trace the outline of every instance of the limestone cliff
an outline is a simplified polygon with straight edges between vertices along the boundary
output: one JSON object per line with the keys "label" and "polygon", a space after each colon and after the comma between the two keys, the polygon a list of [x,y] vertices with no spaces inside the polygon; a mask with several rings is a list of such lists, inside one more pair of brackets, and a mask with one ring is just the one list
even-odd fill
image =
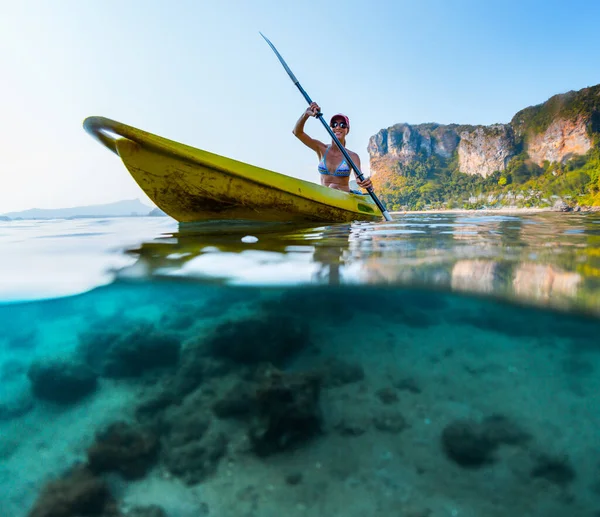
{"label": "limestone cliff", "polygon": [[581,116],[574,120],[558,119],[554,120],[543,133],[530,135],[526,142],[526,149],[530,159],[539,166],[543,165],[544,161],[562,163],[575,156],[585,154],[592,146],[591,136],[588,130],[588,120]]}
{"label": "limestone cliff", "polygon": [[402,166],[434,156],[447,160],[457,152],[457,169],[467,174],[486,177],[496,171],[504,171],[512,157],[525,152],[525,158],[540,166],[546,161],[563,163],[576,156],[584,154],[593,147],[593,134],[600,131],[600,84],[580,91],[557,95],[540,105],[527,108],[517,113],[509,123],[486,126],[423,124],[414,125],[402,123],[381,130],[369,140],[368,149],[372,174],[401,171]]}
{"label": "limestone cliff", "polygon": [[511,157],[516,154],[516,149],[512,127],[503,123],[490,126],[480,126],[471,131],[463,131],[460,135],[460,139],[458,147],[458,166],[460,171],[469,174],[477,174],[486,177],[496,171],[505,169]]}

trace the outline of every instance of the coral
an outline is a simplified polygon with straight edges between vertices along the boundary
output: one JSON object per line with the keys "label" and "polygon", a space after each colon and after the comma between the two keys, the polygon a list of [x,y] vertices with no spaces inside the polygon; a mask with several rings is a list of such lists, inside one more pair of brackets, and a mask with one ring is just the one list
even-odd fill
{"label": "coral", "polygon": [[136,420],[141,424],[159,434],[165,431],[168,426],[164,418],[165,411],[173,405],[180,403],[180,397],[176,396],[172,391],[159,385],[159,389],[139,404],[135,412]]}
{"label": "coral", "polygon": [[114,501],[110,494],[106,483],[85,468],[76,468],[64,478],[50,482],[45,486],[27,517],[118,517],[119,515]]}
{"label": "coral", "polygon": [[151,369],[168,367],[176,365],[179,359],[180,347],[179,338],[174,334],[160,331],[150,324],[140,324],[136,329],[122,336],[114,342],[106,354],[103,367],[103,375],[113,378],[137,377]]}
{"label": "coral", "polygon": [[179,331],[188,331],[197,321],[203,317],[201,307],[191,303],[183,303],[170,306],[168,311],[163,314],[159,322],[159,327],[163,329]]}
{"label": "coral", "polygon": [[309,327],[304,321],[294,317],[278,314],[271,314],[258,319],[251,318],[223,323],[215,329],[214,333],[207,339],[206,344],[208,350],[215,358],[224,359],[243,364],[252,364],[267,362],[280,366],[303,349],[309,344]]}
{"label": "coral", "polygon": [[366,416],[350,415],[344,415],[334,424],[334,428],[343,436],[358,436],[364,434],[367,430],[370,424],[369,420]]}
{"label": "coral", "polygon": [[442,433],[442,445],[448,457],[463,467],[477,468],[495,462],[494,453],[500,445],[524,445],[531,439],[530,435],[509,419],[501,415],[494,415],[479,422],[468,420],[458,420],[448,425]]}
{"label": "coral", "polygon": [[564,486],[570,483],[575,479],[576,475],[575,471],[566,457],[553,457],[546,455],[540,455],[537,459],[536,464],[531,472],[531,477],[536,478],[543,478],[551,482],[560,486]]}
{"label": "coral", "polygon": [[270,370],[265,373],[257,391],[257,415],[250,429],[249,434],[254,451],[262,456],[287,449],[309,439],[321,431],[322,418],[319,406],[319,399],[321,384],[320,376],[310,373],[286,373],[276,370]]}
{"label": "coral", "polygon": [[210,414],[206,411],[205,400],[199,393],[197,397],[195,393],[187,398],[181,406],[172,407],[165,414],[165,419],[168,420],[169,429],[164,440],[161,458],[168,470],[173,474],[179,477],[186,483],[191,485],[200,482],[212,473],[216,468],[220,459],[224,455],[228,441],[224,434],[215,429],[211,429]]}
{"label": "coral", "polygon": [[418,384],[416,380],[412,378],[401,378],[403,379],[398,379],[393,382],[393,386],[397,389],[403,391],[407,391],[414,394],[418,394],[421,393],[421,389]]}
{"label": "coral", "polygon": [[214,402],[212,408],[215,414],[221,418],[239,418],[247,416],[255,411],[256,401],[255,391],[250,383],[238,382],[237,384]]}
{"label": "coral", "polygon": [[215,471],[219,461],[225,453],[228,442],[226,436],[222,432],[204,432],[202,438],[183,443],[175,444],[171,443],[166,449],[166,453],[164,459],[165,464],[171,473],[179,477],[188,485],[192,485],[200,482]]}
{"label": "coral", "polygon": [[33,393],[37,398],[63,404],[72,403],[93,392],[97,386],[97,378],[94,372],[86,365],[71,361],[63,360],[55,360],[46,362],[36,362],[31,365],[28,371],[28,377],[31,382]]}
{"label": "coral", "polygon": [[80,333],[78,337],[79,343],[77,349],[77,353],[80,358],[84,362],[97,372],[101,372],[107,351],[124,335],[128,333],[133,326],[135,326],[136,322],[127,318],[115,316],[99,319],[89,326],[87,330]]}
{"label": "coral", "polygon": [[382,403],[387,404],[391,404],[396,402],[399,400],[396,391],[391,387],[384,387],[377,390],[376,395]]}
{"label": "coral", "polygon": [[137,479],[143,477],[156,461],[159,444],[158,438],[152,433],[146,430],[137,428],[123,422],[116,422],[108,427],[104,432],[98,434],[95,442],[88,450],[88,460],[90,469],[95,472],[118,472],[128,479]]}
{"label": "coral", "polygon": [[169,412],[168,416],[170,423],[169,436],[166,444],[170,447],[176,447],[188,444],[201,439],[210,427],[210,419],[204,412],[204,408],[198,403],[198,407],[194,407],[190,404],[179,407],[176,411]]}
{"label": "coral", "polygon": [[204,356],[204,349],[200,346],[190,346],[183,351],[179,367],[172,380],[171,384],[171,388],[175,394],[182,397],[195,390],[200,384],[209,379],[227,374],[233,368],[229,362]]}
{"label": "coral", "polygon": [[443,430],[442,437],[442,444],[445,452],[448,457],[461,466],[474,468],[483,466],[493,462],[493,453],[496,449],[496,444],[481,433],[480,425],[476,422],[465,420],[452,422]]}
{"label": "coral", "polygon": [[180,351],[180,339],[177,334],[170,332],[163,332],[150,323],[142,322],[135,323],[128,320],[115,320],[111,318],[104,325],[100,322],[93,326],[86,332],[80,334],[78,352],[85,362],[99,373],[106,377],[117,378],[137,377],[149,370],[173,366],[178,363]]}

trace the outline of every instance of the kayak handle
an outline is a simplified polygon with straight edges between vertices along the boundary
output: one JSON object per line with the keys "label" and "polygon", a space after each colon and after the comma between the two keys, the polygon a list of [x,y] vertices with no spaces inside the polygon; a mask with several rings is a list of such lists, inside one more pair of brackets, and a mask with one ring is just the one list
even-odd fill
{"label": "kayak handle", "polygon": [[118,155],[118,152],[116,144],[117,139],[122,137],[115,132],[111,131],[110,124],[106,122],[113,122],[103,117],[96,117],[92,116],[85,119],[83,125],[85,131],[107,148]]}

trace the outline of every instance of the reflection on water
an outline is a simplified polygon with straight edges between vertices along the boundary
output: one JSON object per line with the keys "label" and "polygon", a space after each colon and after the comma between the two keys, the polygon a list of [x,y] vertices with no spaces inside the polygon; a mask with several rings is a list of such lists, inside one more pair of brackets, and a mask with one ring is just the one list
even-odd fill
{"label": "reflection on water", "polygon": [[144,243],[129,252],[137,258],[136,263],[120,272],[122,277],[150,276],[189,277],[218,283],[262,285],[330,284],[386,284],[424,287],[489,295],[563,308],[577,308],[595,312],[600,311],[600,228],[598,215],[544,214],[521,216],[434,214],[413,214],[392,223],[360,223],[313,227],[277,225],[226,224],[180,225],[178,231]]}

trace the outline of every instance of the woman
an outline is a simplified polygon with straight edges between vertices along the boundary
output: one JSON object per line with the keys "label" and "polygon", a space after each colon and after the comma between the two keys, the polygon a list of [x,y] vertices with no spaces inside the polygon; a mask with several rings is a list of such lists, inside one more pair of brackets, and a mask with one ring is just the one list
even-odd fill
{"label": "woman", "polygon": [[[334,141],[328,145],[307,135],[304,131],[304,125],[310,116],[316,117],[320,111],[320,108],[314,101],[298,120],[293,130],[294,135],[307,146],[316,152],[320,161],[318,167],[322,185],[351,193],[349,183],[351,168],[338,147]],[[331,118],[330,125],[336,137],[345,148],[346,138],[349,132],[349,120],[347,116],[338,113]],[[361,181],[356,177],[357,183],[361,188],[367,189],[373,186],[369,177]],[[360,157],[355,153],[346,149],[355,165],[360,169]]]}

